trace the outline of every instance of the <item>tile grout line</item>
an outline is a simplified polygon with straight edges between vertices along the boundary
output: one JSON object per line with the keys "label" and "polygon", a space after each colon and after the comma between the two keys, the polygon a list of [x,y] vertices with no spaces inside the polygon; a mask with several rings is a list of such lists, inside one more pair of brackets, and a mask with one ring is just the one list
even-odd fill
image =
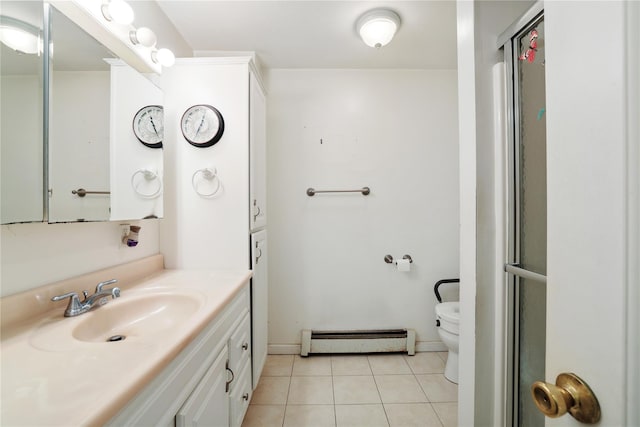
{"label": "tile grout line", "polygon": [[383,410],[387,423],[388,427],[389,426],[391,425],[388,414],[387,413],[386,408],[381,395],[378,384],[377,383],[375,375],[372,368],[369,360],[369,356],[367,356],[367,362],[371,371],[371,374],[374,381],[375,386],[376,384],[376,389],[378,393]]}
{"label": "tile grout line", "polygon": [[335,390],[333,378],[333,356],[329,356],[330,360],[329,361],[330,367],[331,381],[331,385],[333,401],[334,421],[334,425],[337,427],[338,423],[337,422],[337,412],[336,407]]}
{"label": "tile grout line", "polygon": [[287,409],[289,405],[288,398],[289,400],[289,395],[292,381],[293,373],[293,369],[295,362],[295,356],[294,354],[291,363],[291,369],[289,372],[289,386],[287,390],[287,395],[285,401],[285,410],[283,416],[282,423],[282,427],[284,427],[285,422],[287,413]]}

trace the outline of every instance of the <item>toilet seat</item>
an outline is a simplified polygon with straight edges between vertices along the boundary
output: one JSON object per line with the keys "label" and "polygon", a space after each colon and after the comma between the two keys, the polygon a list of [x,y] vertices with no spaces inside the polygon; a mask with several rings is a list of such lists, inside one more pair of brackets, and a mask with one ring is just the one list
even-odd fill
{"label": "toilet seat", "polygon": [[459,332],[459,302],[446,302],[444,303],[440,303],[435,306],[435,312],[437,317],[440,322],[440,327],[449,332],[457,335]]}

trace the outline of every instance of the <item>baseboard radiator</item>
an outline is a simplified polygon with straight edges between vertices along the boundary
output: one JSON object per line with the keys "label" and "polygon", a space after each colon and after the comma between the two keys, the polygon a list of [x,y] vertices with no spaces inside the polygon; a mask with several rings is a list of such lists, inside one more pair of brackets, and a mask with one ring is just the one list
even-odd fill
{"label": "baseboard radiator", "polygon": [[415,355],[415,331],[411,329],[394,329],[392,330],[362,330],[340,331],[324,331],[302,330],[301,351],[301,356],[306,356],[310,354],[333,353],[367,353],[390,352],[406,352],[410,355]]}

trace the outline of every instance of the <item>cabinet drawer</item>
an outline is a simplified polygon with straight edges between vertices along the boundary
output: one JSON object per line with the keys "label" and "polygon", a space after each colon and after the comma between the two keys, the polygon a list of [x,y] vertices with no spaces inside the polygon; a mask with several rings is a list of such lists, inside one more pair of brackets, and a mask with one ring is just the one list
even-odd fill
{"label": "cabinet drawer", "polygon": [[251,325],[249,312],[247,313],[242,320],[235,331],[231,336],[229,340],[229,368],[237,375],[244,366],[247,361],[251,353]]}
{"label": "cabinet drawer", "polygon": [[240,427],[252,396],[251,365],[247,359],[238,378],[232,385],[235,384],[232,388],[230,396],[230,427]]}

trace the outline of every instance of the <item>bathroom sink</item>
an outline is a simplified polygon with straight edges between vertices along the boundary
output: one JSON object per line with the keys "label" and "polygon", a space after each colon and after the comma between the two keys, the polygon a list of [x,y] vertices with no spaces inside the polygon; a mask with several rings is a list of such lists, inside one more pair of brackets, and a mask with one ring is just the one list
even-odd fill
{"label": "bathroom sink", "polygon": [[192,294],[177,292],[165,292],[161,293],[147,293],[139,295],[130,295],[97,308],[87,314],[71,332],[76,341],[95,342],[120,341],[130,337],[143,337],[165,332],[187,321],[198,309],[202,304],[202,300],[198,294]]}

